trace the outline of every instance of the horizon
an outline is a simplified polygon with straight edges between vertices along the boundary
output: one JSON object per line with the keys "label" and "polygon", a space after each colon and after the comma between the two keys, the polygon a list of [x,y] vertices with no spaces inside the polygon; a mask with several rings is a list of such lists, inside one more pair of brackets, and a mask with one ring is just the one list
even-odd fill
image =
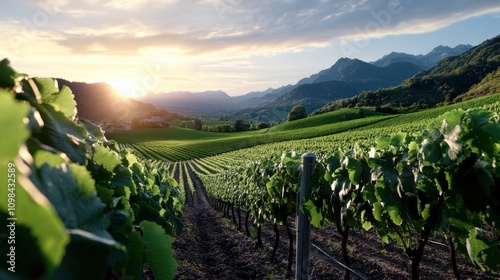
{"label": "horizon", "polygon": [[16,69],[43,77],[60,77],[67,80],[91,83],[104,82],[111,84],[125,95],[136,96],[145,93],[222,91],[232,96],[294,84],[300,80],[329,67],[342,57],[372,62],[392,52],[402,52],[415,55],[426,54],[439,45],[454,47],[461,44],[476,45],[499,34],[495,27],[500,25],[500,3],[489,1],[442,1],[438,3],[428,1],[362,1],[354,3],[346,1],[332,3],[328,1],[277,1],[256,4],[237,0],[197,1],[195,5],[185,2],[170,0],[129,1],[113,0],[96,7],[97,0],[76,1],[62,0],[36,1],[36,3],[7,0],[1,15],[0,26],[10,41],[0,49],[1,58],[8,58]]}

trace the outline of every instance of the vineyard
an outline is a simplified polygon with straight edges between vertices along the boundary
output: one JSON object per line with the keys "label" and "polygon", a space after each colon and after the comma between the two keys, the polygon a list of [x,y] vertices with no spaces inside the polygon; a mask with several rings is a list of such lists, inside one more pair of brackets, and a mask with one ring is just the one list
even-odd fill
{"label": "vineyard", "polygon": [[[0,122],[9,136],[0,148],[0,163],[8,169],[0,176],[9,187],[0,189],[0,196],[8,198],[8,203],[0,203],[0,219],[15,223],[15,246],[0,238],[0,250],[16,254],[2,254],[1,279],[122,279],[223,278],[287,278],[292,275],[295,245],[295,213],[298,206],[314,227],[313,238],[324,250],[341,258],[344,279],[429,277],[426,254],[436,251],[428,244],[437,243],[449,250],[450,271],[438,275],[490,278],[498,277],[500,261],[500,166],[500,94],[420,112],[394,115],[376,112],[374,108],[343,109],[262,130],[232,133],[213,133],[177,127],[105,132],[91,123],[77,118],[76,104],[69,88],[59,88],[52,79],[33,78],[15,72],[6,60],[0,62]],[[302,170],[300,153],[316,154],[314,173],[308,183],[312,189],[302,205],[297,205],[297,194]],[[398,251],[406,257],[404,273],[386,263],[389,256],[377,257],[381,251]],[[333,277],[322,273],[323,266],[317,265],[314,269],[320,279]],[[201,269],[198,260],[215,267]],[[192,261],[196,264],[193,272],[186,269]],[[359,245],[363,240],[372,242],[370,247]],[[15,278],[9,273],[12,268],[16,270]],[[227,219],[222,222],[216,210]],[[363,248],[368,254],[353,248]]]}
{"label": "vineyard", "polygon": [[[499,159],[500,125],[489,120],[497,118],[497,114],[486,110],[455,110],[436,119],[430,128],[417,136],[401,133],[376,139],[376,148],[359,146],[344,152],[340,150],[330,156],[322,155],[315,169],[314,177],[310,182],[312,193],[300,207],[315,227],[322,227],[327,222],[333,223],[342,239],[342,254],[345,265],[350,265],[347,247],[350,230],[360,229],[367,230],[374,229],[378,237],[385,243],[394,240],[408,257],[412,279],[419,279],[419,264],[423,257],[425,246],[431,236],[439,235],[448,240],[450,247],[469,256],[473,263],[484,271],[497,272],[500,261],[500,237],[497,225],[500,217],[499,184],[499,169],[496,163]],[[210,196],[226,211],[235,207],[246,209],[255,219],[258,227],[266,221],[275,225],[282,224],[291,232],[288,219],[294,212],[300,172],[300,157],[294,153],[288,153],[281,156],[268,158],[215,175],[201,176]],[[455,277],[460,273],[454,265]],[[344,276],[349,279],[349,269]],[[456,263],[453,252],[452,263]],[[289,258],[294,255],[290,249]],[[293,237],[289,235],[291,245]]]}
{"label": "vineyard", "polygon": [[[295,199],[300,173],[300,161],[297,153],[287,153],[282,156],[262,156],[270,154],[279,155],[290,147],[299,152],[313,151],[319,155],[313,186],[313,197],[309,198],[303,208],[315,226],[322,227],[328,222],[334,225],[343,241],[342,255],[346,264],[350,263],[347,252],[349,232],[363,230],[375,231],[383,243],[393,240],[402,247],[409,260],[409,274],[418,279],[419,265],[430,237],[438,237],[453,250],[449,260],[453,265],[453,274],[460,275],[456,266],[456,251],[469,258],[473,263],[484,271],[497,272],[498,268],[499,251],[497,222],[498,218],[498,204],[494,194],[498,194],[498,145],[500,134],[498,126],[499,101],[496,95],[485,99],[444,108],[400,116],[386,120],[387,124],[376,123],[360,129],[334,135],[304,140],[296,140],[262,145],[205,158],[185,161],[203,181],[213,204],[240,225],[244,219],[247,232],[250,214],[258,228],[263,224],[284,225],[287,231],[292,229],[287,218],[294,214]],[[472,190],[470,186],[483,185],[484,190]],[[467,112],[459,108],[482,107]],[[392,133],[392,137],[375,138]],[[356,139],[355,148],[349,139]],[[473,207],[468,212],[463,210],[469,206]],[[261,242],[256,231],[257,244]],[[471,174],[464,175],[466,170],[471,170]],[[397,130],[408,132],[394,134]],[[482,147],[473,147],[480,142]],[[247,216],[241,217],[240,210]],[[478,205],[484,205],[479,212]],[[331,147],[339,147],[335,152]]]}
{"label": "vineyard", "polygon": [[[456,264],[456,255],[466,256],[480,270],[497,274],[500,256],[498,224],[499,212],[498,189],[499,171],[498,167],[500,131],[498,125],[500,106],[498,95],[456,105],[427,111],[390,117],[382,121],[369,123],[359,128],[332,135],[309,139],[284,141],[241,149],[219,155],[172,163],[172,171],[187,190],[194,194],[192,181],[188,173],[192,172],[203,181],[211,203],[248,235],[255,236],[258,246],[262,246],[261,225],[270,224],[274,229],[276,239],[270,254],[273,259],[279,240],[278,226],[284,227],[289,243],[287,271],[291,270],[293,252],[293,221],[289,219],[295,212],[296,193],[300,174],[300,158],[297,152],[313,151],[319,156],[312,183],[313,193],[302,207],[314,226],[321,228],[333,224],[342,242],[341,255],[345,264],[349,264],[349,237],[360,231],[369,231],[378,236],[381,243],[396,242],[408,258],[408,274],[416,280],[419,276],[419,265],[424,257],[431,238],[438,238],[451,249],[449,261],[453,268],[451,274],[458,278],[460,273]],[[253,223],[256,233],[249,234]],[[353,276],[346,269],[345,278]],[[297,151],[280,155],[287,150]],[[470,186],[483,186],[480,190]],[[466,110],[455,108],[478,108]],[[276,130],[286,130],[277,126]]]}

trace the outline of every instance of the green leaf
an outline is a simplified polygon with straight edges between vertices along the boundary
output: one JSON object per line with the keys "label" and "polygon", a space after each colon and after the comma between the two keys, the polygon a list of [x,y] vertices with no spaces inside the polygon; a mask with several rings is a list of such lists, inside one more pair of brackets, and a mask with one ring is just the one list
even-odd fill
{"label": "green leaf", "polygon": [[361,179],[362,171],[362,167],[360,163],[356,160],[352,158],[348,158],[347,167],[349,174],[349,179],[352,183],[356,185],[360,183]]}
{"label": "green leaf", "polygon": [[387,207],[387,211],[391,219],[394,224],[399,226],[402,225],[403,221],[403,220],[400,214],[398,209],[395,207]]}
{"label": "green leaf", "polygon": [[441,153],[441,149],[439,143],[432,140],[426,139],[422,142],[421,152],[423,155],[423,160],[424,160],[431,163],[438,163],[439,161],[442,157]]}
{"label": "green leaf", "polygon": [[400,198],[396,192],[392,190],[389,186],[385,186],[385,185],[379,182],[378,181],[375,189],[375,193],[378,201],[383,202],[385,208],[386,207],[391,206],[395,206],[396,208],[400,207]]}
{"label": "green leaf", "polygon": [[94,161],[98,164],[103,166],[107,171],[112,172],[117,166],[121,164],[121,160],[115,152],[111,151],[104,147],[100,146],[95,149],[94,156]]}
{"label": "green leaf", "polygon": [[424,193],[430,197],[438,197],[439,193],[439,190],[438,190],[436,185],[435,182],[428,180],[420,180],[418,184],[417,183],[416,188]]}
{"label": "green leaf", "polygon": [[152,222],[146,221],[142,221],[139,225],[144,232],[143,241],[146,251],[147,262],[153,272],[155,279],[174,279],[177,264],[173,256],[174,252],[171,246],[172,242],[172,238],[166,234],[162,227]]}
{"label": "green leaf", "polygon": [[450,224],[460,229],[464,229],[468,231],[472,230],[474,227],[470,220],[466,219],[463,220],[457,217],[450,217],[449,220]]}
{"label": "green leaf", "polygon": [[367,210],[363,210],[362,212],[361,210],[361,214],[362,228],[366,231],[370,230],[373,226],[373,225],[370,220],[369,220],[367,216],[370,216],[369,212]]}
{"label": "green leaf", "polygon": [[36,167],[40,169],[43,164],[47,164],[51,167],[56,167],[67,162],[67,159],[63,158],[63,154],[58,154],[44,150],[37,150],[35,154],[34,160],[37,165]]}
{"label": "green leaf", "polygon": [[84,242],[89,244],[93,244],[98,246],[102,246],[118,248],[123,248],[121,244],[117,242],[113,239],[105,238],[103,238],[90,232],[78,229],[69,229],[68,231],[71,235],[72,241]]}
{"label": "green leaf", "polygon": [[96,190],[99,197],[100,197],[101,201],[110,207],[113,205],[113,196],[115,192],[114,190],[109,188],[108,186],[104,186],[96,185]]}
{"label": "green leaf", "polygon": [[379,202],[375,202],[373,205],[373,210],[372,208],[373,213],[374,219],[380,222],[382,221],[382,211],[383,207],[382,206]]}
{"label": "green leaf", "polygon": [[376,144],[377,148],[383,150],[388,148],[392,140],[390,136],[386,135],[384,136],[382,136],[377,139],[376,140]]}
{"label": "green leaf", "polygon": [[98,126],[89,121],[84,119],[80,119],[79,122],[87,131],[89,136],[91,136],[93,141],[96,140],[100,140],[104,138],[104,133],[100,126]]}
{"label": "green leaf", "polygon": [[62,112],[67,118],[71,118],[75,116],[76,112],[76,101],[74,100],[74,96],[69,88],[65,86],[62,87],[60,91],[57,85],[57,81],[49,78],[33,78],[36,84],[41,95],[43,102],[51,105],[58,111]]}
{"label": "green leaf", "polygon": [[[17,270],[20,276],[27,273],[38,273],[31,268],[42,266],[47,276],[51,275],[60,264],[65,253],[65,249],[70,240],[68,235],[64,229],[64,224],[58,216],[55,210],[47,199],[24,175],[17,173],[16,187],[15,190],[16,210],[14,216],[19,218],[16,222],[16,236],[17,240],[22,242],[16,242]],[[0,203],[0,219],[5,222],[8,217],[13,217],[8,214],[8,203]],[[0,197],[8,198],[8,193],[7,186],[0,188]],[[9,253],[7,249],[10,245],[6,242],[0,242],[0,251]],[[7,173],[1,168],[0,179],[3,182],[7,182]],[[20,161],[16,163],[18,170],[27,170]],[[0,266],[3,269],[6,263],[2,262]]]}
{"label": "green leaf", "polygon": [[140,233],[136,231],[130,233],[129,238],[129,245],[127,246],[128,256],[129,258],[126,270],[127,275],[137,276],[142,273],[143,267],[143,263],[144,253],[143,242]]}
{"label": "green leaf", "polygon": [[457,109],[459,110],[454,110],[443,114],[436,119],[436,121],[432,122],[429,126],[430,129],[439,128],[442,134],[447,134],[457,126],[457,125],[460,126],[462,118],[464,111],[461,109]]}
{"label": "green leaf", "polygon": [[450,133],[445,135],[445,139],[444,140],[446,144],[443,148],[444,151],[451,160],[456,160],[461,150],[463,143],[463,141],[458,140],[459,137],[461,133],[461,128],[458,124]]}
{"label": "green leaf", "polygon": [[104,216],[103,212],[105,205],[97,195],[95,188],[95,183],[90,174],[85,167],[74,164],[65,164],[55,167],[51,167],[47,164],[43,164],[40,168],[33,173],[30,178],[38,188],[49,200],[54,206],[56,210],[68,229],[81,229],[92,233],[103,238],[112,239],[110,235],[106,230],[109,225],[109,220]]}
{"label": "green leaf", "polygon": [[115,174],[112,180],[112,184],[116,186],[130,187],[131,195],[133,195],[134,196],[138,194],[137,189],[136,183],[133,181],[131,172],[129,169],[122,166],[119,166],[115,172]]}
{"label": "green leaf", "polygon": [[412,168],[408,165],[407,165],[402,162],[401,162],[397,164],[397,169],[399,173],[398,180],[399,184],[399,188],[403,190],[405,194],[410,195],[416,194],[416,185],[414,175]]}
{"label": "green leaf", "polygon": [[408,148],[408,153],[413,156],[414,156],[418,153],[419,149],[419,148],[418,144],[414,141],[413,141],[409,143]]}
{"label": "green leaf", "polygon": [[489,157],[494,157],[496,150],[497,152],[496,146],[500,141],[500,124],[498,123],[489,122],[490,118],[494,116],[494,113],[484,110],[477,109],[468,111],[466,115],[468,117],[466,122],[466,126],[463,131],[467,132],[462,139],[468,144],[475,148],[485,152]]}
{"label": "green leaf", "polygon": [[128,166],[131,166],[135,164],[136,163],[138,163],[138,159],[137,158],[134,154],[128,153],[127,152],[125,159],[126,157],[127,163],[128,161]]}
{"label": "green leaf", "polygon": [[405,141],[407,134],[403,132],[399,132],[393,136],[391,140],[391,145],[395,147],[402,147],[405,143]]}
{"label": "green leaf", "polygon": [[323,226],[324,220],[323,214],[321,212],[311,199],[307,199],[303,204],[301,207],[301,210],[304,214],[310,221],[311,225],[315,227],[320,228]]}
{"label": "green leaf", "polygon": [[422,212],[421,211],[422,218],[424,218],[426,220],[430,218],[432,214],[432,210],[431,208],[432,206],[429,202],[427,205],[426,203]]}
{"label": "green leaf", "polygon": [[0,126],[2,129],[2,143],[0,146],[0,163],[2,167],[7,166],[8,163],[16,158],[20,146],[29,138],[30,134],[26,127],[24,121],[26,118],[30,109],[28,104],[16,101],[13,97],[13,94],[0,89]]}
{"label": "green leaf", "polygon": [[52,106],[45,104],[40,104],[36,106],[44,122],[44,126],[41,131],[40,131],[32,135],[44,144],[52,147],[64,153],[74,162],[82,164],[86,164],[86,153],[87,151],[83,141],[87,137],[87,133],[83,127],[76,124],[68,118],[62,113],[55,110]]}
{"label": "green leaf", "polygon": [[378,168],[380,166],[385,165],[385,161],[383,159],[377,158],[368,158],[367,162],[369,167],[372,168]]}
{"label": "green leaf", "polygon": [[492,242],[493,244],[488,247],[489,248],[483,250],[482,253],[482,259],[484,263],[485,266],[491,271],[498,274],[500,262],[500,244],[497,239],[497,242]]}
{"label": "green leaf", "polygon": [[481,252],[489,247],[483,240],[477,239],[477,231],[476,229],[472,229],[469,233],[469,237],[466,241],[466,247],[469,257],[474,264],[478,266],[484,271],[485,269],[483,265],[481,264],[480,257],[479,257]]}

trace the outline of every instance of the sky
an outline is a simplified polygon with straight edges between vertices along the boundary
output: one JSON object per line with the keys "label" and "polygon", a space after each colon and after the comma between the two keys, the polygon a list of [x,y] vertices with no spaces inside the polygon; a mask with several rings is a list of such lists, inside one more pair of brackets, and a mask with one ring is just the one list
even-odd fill
{"label": "sky", "polygon": [[424,55],[438,45],[455,46],[459,44],[476,45],[500,34],[500,1],[494,0],[269,0],[262,1],[238,0],[24,0],[2,0],[0,11],[0,30],[4,39],[0,47],[0,59],[8,58],[17,71],[27,73],[31,76],[62,78],[72,81],[91,82],[109,82],[124,94],[136,97],[153,92],[222,90],[231,95],[239,95],[295,83],[301,79],[331,66],[341,57],[357,58],[369,62],[393,51]]}

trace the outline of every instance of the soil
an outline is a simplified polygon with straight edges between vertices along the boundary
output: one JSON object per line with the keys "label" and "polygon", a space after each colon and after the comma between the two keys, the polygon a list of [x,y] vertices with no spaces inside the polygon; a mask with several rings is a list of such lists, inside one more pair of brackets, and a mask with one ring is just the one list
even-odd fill
{"label": "soil", "polygon": [[[262,237],[264,248],[256,248],[256,227],[252,224],[250,230],[251,236],[245,235],[244,225],[240,230],[232,218],[223,217],[222,213],[209,204],[207,195],[202,183],[191,170],[185,176],[191,176],[197,195],[188,198],[184,219],[185,226],[182,234],[176,237],[173,245],[178,266],[175,279],[294,279],[294,263],[291,273],[287,273],[288,238],[284,226],[279,226],[280,236],[280,244],[273,262],[268,261],[275,238],[272,224],[265,224],[262,228]],[[351,267],[359,276],[351,273],[351,279],[409,279],[408,266],[408,259],[396,243],[383,244],[373,232],[351,231],[348,242]],[[315,246],[328,253],[338,262],[343,263],[340,246],[341,239],[334,226],[327,226],[322,230],[312,229],[312,243],[310,259],[309,279],[342,279],[345,269],[329,257],[321,253]],[[426,247],[420,267],[420,279],[455,279],[449,259],[449,247],[430,243]],[[461,279],[497,279],[499,278],[483,273],[472,265],[464,256],[459,256],[457,260]],[[240,211],[243,223],[245,215],[244,211]],[[294,226],[294,221],[290,217],[290,224]]]}

